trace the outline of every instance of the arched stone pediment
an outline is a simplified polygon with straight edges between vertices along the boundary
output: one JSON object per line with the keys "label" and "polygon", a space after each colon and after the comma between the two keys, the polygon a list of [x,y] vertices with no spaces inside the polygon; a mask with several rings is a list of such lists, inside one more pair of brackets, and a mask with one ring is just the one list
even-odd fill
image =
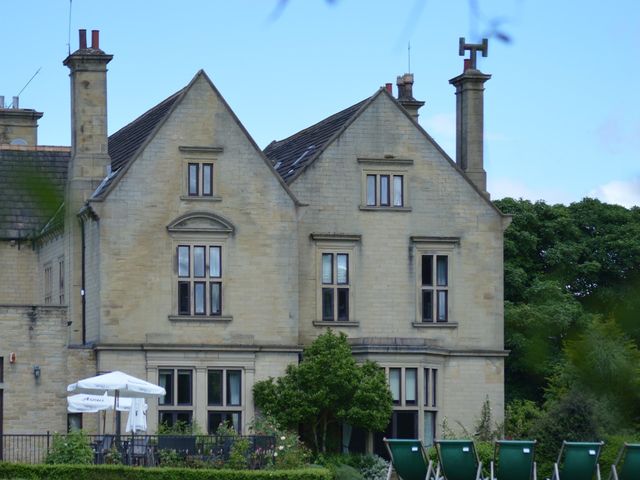
{"label": "arched stone pediment", "polygon": [[168,231],[174,233],[208,233],[231,234],[235,233],[235,227],[230,221],[221,216],[208,212],[192,212],[181,216],[172,221],[167,227]]}

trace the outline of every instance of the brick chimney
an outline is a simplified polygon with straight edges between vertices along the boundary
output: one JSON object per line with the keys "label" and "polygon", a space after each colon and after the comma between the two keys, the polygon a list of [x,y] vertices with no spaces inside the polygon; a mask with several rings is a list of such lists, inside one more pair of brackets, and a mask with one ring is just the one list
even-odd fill
{"label": "brick chimney", "polygon": [[417,122],[419,116],[418,111],[425,103],[424,101],[419,101],[414,98],[412,90],[414,81],[414,76],[410,73],[406,73],[403,75],[397,77],[398,101],[409,113]]}
{"label": "brick chimney", "polygon": [[4,100],[4,96],[0,96],[0,144],[27,145],[33,146],[37,145],[37,134],[38,120],[43,116],[43,112],[38,112],[32,109],[23,109],[19,108],[19,97],[13,97],[13,101],[9,108],[5,108]]}
{"label": "brick chimney", "polygon": [[83,344],[87,342],[85,320],[86,298],[84,271],[84,251],[85,235],[84,220],[79,221],[79,213],[91,195],[106,176],[111,162],[108,152],[107,119],[107,103],[106,66],[113,57],[99,49],[99,34],[97,30],[92,31],[91,47],[87,47],[86,30],[79,30],[79,49],[69,55],[62,63],[70,69],[71,87],[71,159],[68,169],[68,177],[65,195],[65,284],[68,307],[68,318],[71,322],[69,333],[69,344]]}
{"label": "brick chimney", "polygon": [[486,58],[488,51],[488,43],[485,38],[481,44],[466,44],[464,38],[460,38],[459,53],[462,57],[467,50],[471,52],[470,58],[464,60],[464,70],[462,74],[455,77],[448,82],[456,87],[456,163],[464,171],[468,177],[485,195],[489,195],[486,189],[486,174],[483,164],[483,101],[484,83],[492,77],[477,70],[476,62],[476,53],[480,52]]}

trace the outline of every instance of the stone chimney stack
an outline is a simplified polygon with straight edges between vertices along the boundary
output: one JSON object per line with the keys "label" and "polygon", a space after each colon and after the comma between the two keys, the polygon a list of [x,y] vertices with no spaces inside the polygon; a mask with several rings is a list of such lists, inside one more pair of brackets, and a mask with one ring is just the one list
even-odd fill
{"label": "stone chimney stack", "polygon": [[107,168],[110,164],[107,147],[107,96],[106,79],[107,65],[114,56],[105,54],[99,47],[99,30],[92,31],[92,42],[91,47],[87,47],[86,30],[79,30],[79,38],[80,48],[68,56],[63,63],[70,69],[71,87],[71,102],[72,160],[69,172],[69,181],[82,179],[86,184],[87,190],[97,186],[107,173]]}
{"label": "stone chimney stack", "polygon": [[70,69],[71,87],[71,158],[68,169],[68,177],[65,195],[65,285],[70,325],[68,342],[73,345],[86,344],[86,303],[94,300],[86,297],[84,262],[85,220],[79,214],[92,194],[106,176],[111,162],[108,154],[106,66],[113,56],[104,53],[99,47],[99,34],[97,30],[92,31],[92,44],[87,47],[86,30],[79,30],[79,49],[69,55],[62,63]]}
{"label": "stone chimney stack", "polygon": [[460,38],[459,55],[464,56],[466,50],[470,51],[470,58],[464,60],[464,70],[462,74],[457,76],[448,82],[456,87],[456,163],[464,171],[468,177],[485,195],[489,195],[486,189],[486,172],[483,165],[483,99],[484,83],[492,77],[477,70],[476,55],[479,51],[486,58],[488,51],[488,42],[485,38],[481,44],[466,44],[464,38]]}
{"label": "stone chimney stack", "polygon": [[403,75],[397,77],[398,101],[410,114],[417,122],[419,116],[418,111],[425,103],[424,101],[419,101],[414,98],[412,90],[414,81],[414,76],[410,73],[406,73]]}
{"label": "stone chimney stack", "polygon": [[4,96],[0,96],[0,144],[26,145],[33,146],[37,145],[37,134],[38,120],[43,116],[43,112],[38,112],[32,109],[23,109],[19,108],[19,101],[18,97],[14,97],[10,108],[4,106]]}

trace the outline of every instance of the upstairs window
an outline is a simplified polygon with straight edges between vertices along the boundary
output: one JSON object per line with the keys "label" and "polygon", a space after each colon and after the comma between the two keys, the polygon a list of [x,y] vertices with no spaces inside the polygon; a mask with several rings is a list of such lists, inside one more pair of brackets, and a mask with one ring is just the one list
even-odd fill
{"label": "upstairs window", "polygon": [[58,268],[59,266],[58,274],[59,272],[58,278],[59,300],[59,304],[62,305],[65,303],[64,286],[64,258],[60,257],[58,260]]}
{"label": "upstairs window", "polygon": [[366,174],[366,205],[370,207],[403,207],[405,203],[404,200],[404,175],[378,174]]}
{"label": "upstairs window", "polygon": [[53,268],[51,263],[45,265],[44,270],[44,304],[51,304],[52,302],[53,273]]}
{"label": "upstairs window", "polygon": [[441,255],[423,254],[421,257],[421,290],[422,322],[447,322],[449,306],[448,304],[449,284],[449,259],[448,255]]}
{"label": "upstairs window", "polygon": [[219,316],[222,312],[222,247],[218,245],[178,245],[177,250],[178,294],[178,315],[206,315]]}
{"label": "upstairs window", "polygon": [[213,172],[214,168],[213,163],[188,163],[187,187],[188,195],[191,196],[213,196]]}
{"label": "upstairs window", "polygon": [[322,321],[349,321],[349,299],[350,295],[349,262],[349,253],[322,253],[322,290],[321,294],[322,302]]}

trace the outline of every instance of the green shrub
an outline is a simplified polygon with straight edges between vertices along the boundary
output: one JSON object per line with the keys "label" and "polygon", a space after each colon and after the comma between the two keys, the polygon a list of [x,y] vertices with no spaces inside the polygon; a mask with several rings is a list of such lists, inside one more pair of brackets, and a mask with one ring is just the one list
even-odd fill
{"label": "green shrub", "polygon": [[0,462],[0,479],[49,480],[213,480],[333,480],[331,472],[323,468],[311,468],[295,470],[222,470],[200,469],[170,468],[147,468],[112,465],[31,465],[7,463]]}
{"label": "green shrub", "polygon": [[355,468],[349,465],[341,464],[333,467],[333,471],[335,480],[364,480],[364,478],[360,472]]}
{"label": "green shrub", "polygon": [[66,435],[54,434],[52,445],[51,449],[47,455],[44,463],[51,464],[92,464],[94,455],[90,445],[88,437],[80,430],[76,430]]}
{"label": "green shrub", "polygon": [[232,446],[230,451],[229,458],[225,466],[226,468],[237,469],[247,469],[249,465],[248,456],[250,445],[249,438],[237,438],[234,442]]}
{"label": "green shrub", "polygon": [[299,469],[309,464],[311,458],[311,454],[309,450],[300,439],[298,435],[294,432],[281,427],[273,417],[261,415],[256,417],[251,427],[254,434],[259,435],[273,436],[276,440],[276,450],[274,456],[274,467],[278,469]]}
{"label": "green shrub", "polygon": [[508,438],[519,439],[531,439],[533,434],[534,425],[543,414],[541,408],[534,402],[530,400],[525,400],[517,399],[512,401],[506,406],[505,417],[505,434]]}

